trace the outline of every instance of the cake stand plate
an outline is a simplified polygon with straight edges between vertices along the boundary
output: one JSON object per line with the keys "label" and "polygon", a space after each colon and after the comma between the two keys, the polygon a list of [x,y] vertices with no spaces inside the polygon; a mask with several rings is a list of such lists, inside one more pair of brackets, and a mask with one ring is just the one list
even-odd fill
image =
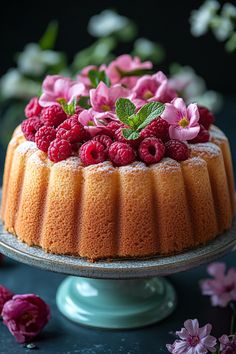
{"label": "cake stand plate", "polygon": [[173,287],[166,278],[160,277],[189,269],[214,260],[226,254],[236,248],[236,217],[234,219],[232,228],[206,245],[174,256],[162,257],[156,257],[144,260],[132,260],[126,259],[110,261],[100,261],[92,263],[84,259],[74,257],[48,254],[37,247],[30,247],[20,241],[14,236],[4,231],[2,224],[0,222],[0,252],[20,262],[47,270],[71,275],[63,281],[58,290],[56,300],[60,311],[68,318],[74,322],[90,326],[113,329],[119,329],[141,327],[162,320],[172,313],[176,305],[176,295]]}

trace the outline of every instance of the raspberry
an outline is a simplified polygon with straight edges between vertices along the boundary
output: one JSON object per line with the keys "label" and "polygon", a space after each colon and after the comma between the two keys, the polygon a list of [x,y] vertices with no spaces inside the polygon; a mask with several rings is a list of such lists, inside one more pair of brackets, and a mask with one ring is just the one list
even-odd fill
{"label": "raspberry", "polygon": [[104,134],[100,135],[96,135],[92,140],[100,142],[104,147],[105,148],[105,152],[108,153],[109,147],[110,147],[112,143],[112,139],[108,136]]}
{"label": "raspberry", "polygon": [[106,126],[106,130],[107,128],[114,136],[115,131],[121,127],[123,126],[124,128],[124,124],[121,123],[116,121],[112,121]]}
{"label": "raspberry", "polygon": [[199,143],[204,143],[209,141],[210,135],[208,131],[208,130],[205,129],[203,125],[200,125],[200,130],[197,136],[193,139],[188,142],[194,144]]}
{"label": "raspberry", "polygon": [[41,113],[41,118],[45,125],[50,126],[56,127],[60,125],[67,117],[66,113],[63,110],[59,105],[54,105],[45,108],[44,107]]}
{"label": "raspberry", "polygon": [[35,142],[35,136],[36,132],[40,129],[43,124],[41,120],[37,117],[33,117],[23,121],[21,124],[21,128],[24,135],[27,140]]}
{"label": "raspberry", "polygon": [[146,138],[140,143],[139,150],[139,155],[141,160],[147,164],[151,164],[159,162],[163,157],[165,152],[165,146],[161,140],[157,138],[153,137],[148,137],[150,138]]}
{"label": "raspberry", "polygon": [[199,114],[200,116],[199,123],[204,126],[207,131],[210,127],[210,125],[214,123],[215,119],[215,118],[212,112],[207,108],[202,106],[198,106]]}
{"label": "raspberry", "polygon": [[125,143],[119,142],[113,142],[109,149],[109,155],[110,159],[114,164],[118,166],[122,166],[130,164],[135,161],[135,153],[132,147],[129,145]]}
{"label": "raspberry", "polygon": [[142,130],[140,135],[141,135],[142,138],[147,138],[153,136],[160,139],[164,141],[164,142],[169,140],[169,124],[165,120],[161,118],[156,118],[158,119],[153,120],[149,125]]}
{"label": "raspberry", "polygon": [[138,138],[133,140],[129,140],[124,137],[122,131],[123,127],[119,128],[119,129],[115,131],[114,135],[114,139],[119,142],[122,142],[128,144],[132,147],[135,148],[137,148],[142,140],[142,138],[140,137]]}
{"label": "raspberry", "polygon": [[172,139],[174,140],[169,140],[165,145],[166,151],[165,155],[173,159],[178,161],[182,161],[188,159],[189,155],[190,155],[190,151],[187,145],[184,143],[178,140],[176,140]]}
{"label": "raspberry", "polygon": [[68,119],[66,119],[62,124],[61,123],[57,129],[57,138],[64,139],[73,144],[76,143],[84,141],[86,139],[87,135],[86,131],[82,125],[78,120],[78,117],[72,117]]}
{"label": "raspberry", "polygon": [[50,160],[54,162],[58,162],[66,159],[72,155],[72,149],[71,145],[67,140],[61,139],[56,139],[50,143],[48,151],[48,156]]}
{"label": "raspberry", "polygon": [[42,108],[39,104],[38,99],[37,97],[33,97],[26,106],[25,109],[25,115],[27,118],[31,118],[37,116],[39,116],[41,112]]}
{"label": "raspberry", "polygon": [[56,132],[54,128],[52,127],[47,126],[43,126],[36,132],[35,136],[35,140],[37,147],[41,150],[45,152],[47,152],[50,144],[56,137]]}
{"label": "raspberry", "polygon": [[105,149],[103,144],[97,141],[91,140],[82,145],[80,149],[79,154],[81,160],[86,166],[103,162],[106,160],[106,154]]}

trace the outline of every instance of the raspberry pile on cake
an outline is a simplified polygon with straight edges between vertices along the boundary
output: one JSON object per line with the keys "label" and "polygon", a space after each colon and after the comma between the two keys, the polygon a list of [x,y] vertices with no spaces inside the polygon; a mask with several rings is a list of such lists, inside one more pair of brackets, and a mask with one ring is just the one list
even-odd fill
{"label": "raspberry pile on cake", "polygon": [[[135,161],[141,161],[148,165],[158,163],[165,156],[181,162],[189,158],[190,150],[188,144],[204,143],[209,141],[209,128],[214,120],[213,114],[206,107],[200,107],[195,104],[186,105],[182,98],[178,97],[169,80],[161,71],[151,75],[146,72],[152,65],[148,62],[142,63],[138,60],[132,61],[131,57],[125,55],[118,58],[107,67],[91,67],[85,68],[75,81],[58,75],[46,77],[43,83],[41,98],[33,97],[25,108],[26,120],[23,121],[21,127],[26,139],[35,142],[38,148],[48,154],[49,159],[55,163],[66,159],[74,155],[78,155],[85,166],[101,163],[108,160],[112,162],[114,166],[122,166],[130,164]],[[139,69],[143,76],[131,76],[130,72]],[[119,75],[114,70],[114,64],[120,65]],[[130,67],[131,71],[124,71],[124,61]]]}

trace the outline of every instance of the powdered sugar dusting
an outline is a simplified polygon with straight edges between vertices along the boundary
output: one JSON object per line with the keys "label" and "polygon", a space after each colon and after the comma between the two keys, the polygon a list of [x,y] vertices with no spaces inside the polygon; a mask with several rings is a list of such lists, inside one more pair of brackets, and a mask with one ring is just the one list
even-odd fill
{"label": "powdered sugar dusting", "polygon": [[115,169],[110,161],[106,161],[95,165],[91,165],[84,168],[85,171],[84,172],[94,173],[99,172],[105,172],[110,173],[114,172]]}
{"label": "powdered sugar dusting", "polygon": [[207,165],[206,164],[205,159],[204,161],[201,157],[197,156],[195,157],[193,157],[181,162],[181,165],[199,166]]}
{"label": "powdered sugar dusting", "polygon": [[210,132],[210,137],[214,140],[222,140],[226,141],[227,139],[227,138],[223,132],[217,127],[216,126],[212,126],[209,132]]}
{"label": "powdered sugar dusting", "polygon": [[131,173],[137,171],[143,171],[147,170],[147,166],[144,163],[136,161],[137,162],[134,162],[129,165],[120,167],[119,169],[120,173]]}
{"label": "powdered sugar dusting", "polygon": [[22,143],[17,147],[16,151],[21,154],[25,154],[30,150],[35,150],[36,152],[37,148],[37,147],[35,143],[30,141],[26,141]]}
{"label": "powdered sugar dusting", "polygon": [[189,145],[193,153],[198,153],[201,155],[209,155],[218,156],[221,152],[220,148],[215,144],[210,142],[206,143],[192,144]]}
{"label": "powdered sugar dusting", "polygon": [[48,159],[47,158],[47,157],[42,151],[38,150],[30,156],[28,160],[28,161],[33,162],[33,163],[41,166],[45,166],[50,165],[50,163]]}
{"label": "powdered sugar dusting", "polygon": [[180,163],[170,158],[166,157],[167,158],[163,158],[159,163],[152,165],[152,169],[157,170],[161,172],[174,172],[180,169]]}
{"label": "powdered sugar dusting", "polygon": [[77,170],[77,169],[82,166],[80,158],[76,156],[71,156],[73,157],[70,157],[65,160],[55,163],[54,166],[60,168],[70,169]]}

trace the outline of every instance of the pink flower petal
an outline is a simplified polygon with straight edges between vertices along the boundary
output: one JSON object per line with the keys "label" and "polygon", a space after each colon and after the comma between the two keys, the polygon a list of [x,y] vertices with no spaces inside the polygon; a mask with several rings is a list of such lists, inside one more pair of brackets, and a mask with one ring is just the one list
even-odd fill
{"label": "pink flower petal", "polygon": [[190,125],[193,126],[197,124],[199,120],[200,117],[197,105],[195,104],[190,104],[187,108],[187,116],[190,122]]}
{"label": "pink flower petal", "polygon": [[210,324],[208,324],[200,328],[199,329],[199,338],[201,339],[209,335],[212,329],[212,325]]}
{"label": "pink flower petal", "polygon": [[177,124],[178,122],[178,112],[174,105],[170,103],[166,103],[165,106],[164,112],[161,114],[161,118],[162,118],[168,122],[170,124]]}
{"label": "pink flower petal", "polygon": [[207,268],[208,273],[213,277],[219,278],[223,278],[225,275],[226,268],[226,264],[222,262],[213,262],[215,263],[211,263]]}
{"label": "pink flower petal", "polygon": [[169,128],[169,134],[171,139],[175,139],[183,141],[191,140],[192,139],[198,135],[200,128],[200,126],[196,127],[183,128],[179,126],[177,126],[171,125]]}
{"label": "pink flower petal", "polygon": [[189,319],[184,322],[184,325],[187,330],[191,336],[198,336],[199,327],[199,323],[197,319],[191,320]]}
{"label": "pink flower petal", "polygon": [[173,104],[176,109],[180,112],[182,117],[187,117],[187,112],[186,105],[183,99],[178,97],[176,98],[174,98],[171,103]]}

